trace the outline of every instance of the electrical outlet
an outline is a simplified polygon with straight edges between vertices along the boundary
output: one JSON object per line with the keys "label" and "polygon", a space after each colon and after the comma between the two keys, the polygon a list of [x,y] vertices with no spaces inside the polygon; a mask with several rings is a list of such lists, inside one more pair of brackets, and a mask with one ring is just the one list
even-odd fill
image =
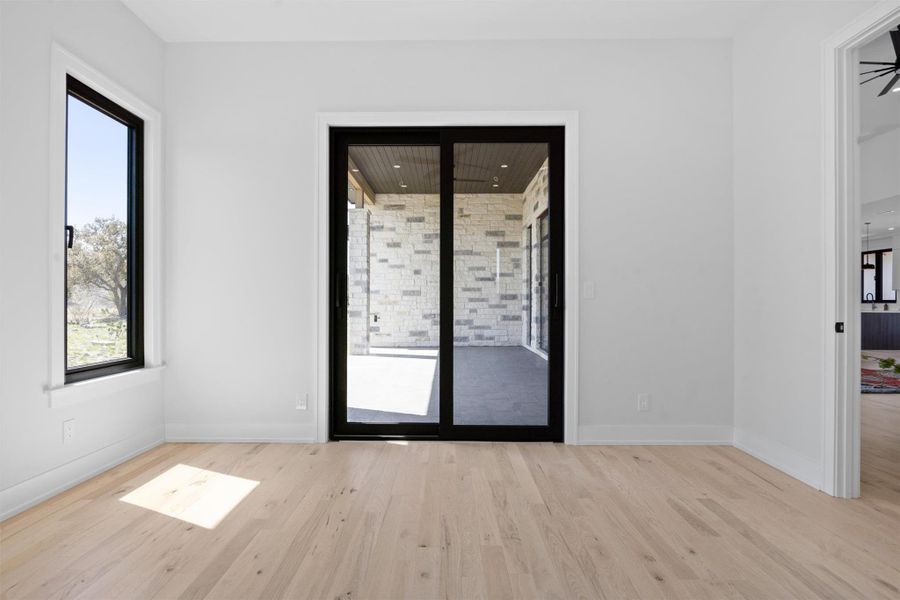
{"label": "electrical outlet", "polygon": [[74,437],[74,419],[70,419],[63,422],[63,443],[66,444],[72,442]]}
{"label": "electrical outlet", "polygon": [[296,409],[299,410],[307,410],[308,406],[309,394],[305,393],[306,394],[299,394],[297,398]]}
{"label": "electrical outlet", "polygon": [[638,412],[646,412],[650,411],[650,394],[646,393],[638,393]]}

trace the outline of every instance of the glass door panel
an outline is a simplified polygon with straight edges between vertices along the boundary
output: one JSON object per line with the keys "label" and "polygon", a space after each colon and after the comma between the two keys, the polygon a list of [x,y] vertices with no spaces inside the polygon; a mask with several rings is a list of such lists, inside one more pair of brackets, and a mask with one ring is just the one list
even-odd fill
{"label": "glass door panel", "polygon": [[522,426],[548,426],[548,293],[546,281],[549,265],[548,193],[548,144],[531,142],[501,143],[453,143],[453,425]]}
{"label": "glass door panel", "polygon": [[439,423],[440,277],[440,147],[436,145],[349,144],[347,148],[346,199],[347,238],[346,243],[346,422],[366,424]]}

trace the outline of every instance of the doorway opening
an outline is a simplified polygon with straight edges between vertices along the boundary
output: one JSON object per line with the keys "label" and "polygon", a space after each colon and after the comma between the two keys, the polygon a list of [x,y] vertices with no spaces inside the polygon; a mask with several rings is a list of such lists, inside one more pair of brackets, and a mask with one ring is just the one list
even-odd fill
{"label": "doorway opening", "polygon": [[521,440],[563,441],[562,371],[564,286],[563,127],[447,128],[331,128],[330,163],[331,276],[330,365],[331,439],[397,436],[442,439]]}
{"label": "doorway opening", "polygon": [[[863,132],[863,94],[867,92],[866,102],[900,93],[885,85],[896,73],[889,74],[879,87],[865,80],[873,74],[863,72],[871,69],[863,55],[868,52],[867,45],[900,26],[900,7],[881,3],[823,43],[825,161],[824,165],[826,278],[825,294],[826,326],[835,335],[825,337],[825,362],[826,391],[823,414],[823,465],[821,489],[835,496],[853,498],[861,494],[861,407],[865,382],[873,383],[863,369],[882,370],[880,361],[891,357],[877,357],[875,351],[862,349],[873,344],[870,331],[866,332],[867,341],[863,341],[863,327],[869,328],[875,322],[863,315],[865,293],[869,293],[869,313],[873,295],[882,314],[873,317],[886,317],[890,310],[897,278],[888,283],[883,266],[893,263],[893,247],[876,248],[872,246],[878,233],[878,222],[863,215],[872,213],[880,202],[871,198],[872,183],[880,179],[865,181],[861,163],[862,145],[877,131]],[[891,250],[890,255],[872,256],[873,250]],[[859,271],[877,271],[879,261],[882,268],[880,276]]]}
{"label": "doorway opening", "polygon": [[859,456],[860,495],[876,494],[900,503],[900,422],[900,310],[897,300],[900,287],[900,260],[893,260],[900,249],[900,26],[895,26],[860,47],[856,53],[860,82],[855,91],[857,99],[857,132],[856,139],[859,211],[863,225],[858,234],[861,251],[858,265],[861,275],[860,282],[859,409],[860,413]]}

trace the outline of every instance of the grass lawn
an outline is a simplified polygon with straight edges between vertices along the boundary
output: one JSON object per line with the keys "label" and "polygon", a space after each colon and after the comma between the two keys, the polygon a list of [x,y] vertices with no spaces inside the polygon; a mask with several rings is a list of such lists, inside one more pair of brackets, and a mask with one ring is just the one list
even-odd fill
{"label": "grass lawn", "polygon": [[105,323],[94,323],[89,326],[71,323],[67,323],[67,361],[69,368],[120,359],[127,357],[127,340],[125,320]]}

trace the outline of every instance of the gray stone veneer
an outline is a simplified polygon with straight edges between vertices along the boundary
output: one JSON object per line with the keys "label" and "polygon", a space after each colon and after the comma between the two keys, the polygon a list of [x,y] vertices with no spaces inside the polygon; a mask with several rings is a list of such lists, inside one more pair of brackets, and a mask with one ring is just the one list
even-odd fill
{"label": "gray stone veneer", "polygon": [[[349,210],[348,273],[348,350],[355,354],[366,354],[369,347],[437,347],[439,342],[440,258],[439,196],[435,194],[377,194],[374,204]],[[517,346],[525,344],[527,326],[532,328],[533,347],[537,347],[537,335],[540,325],[537,307],[533,308],[531,323],[525,323],[530,300],[524,267],[528,251],[532,254],[532,286],[536,292],[539,278],[536,217],[547,207],[547,169],[542,167],[523,194],[456,194],[454,201],[454,344],[464,346]],[[533,248],[525,249],[525,226],[533,225]]]}

